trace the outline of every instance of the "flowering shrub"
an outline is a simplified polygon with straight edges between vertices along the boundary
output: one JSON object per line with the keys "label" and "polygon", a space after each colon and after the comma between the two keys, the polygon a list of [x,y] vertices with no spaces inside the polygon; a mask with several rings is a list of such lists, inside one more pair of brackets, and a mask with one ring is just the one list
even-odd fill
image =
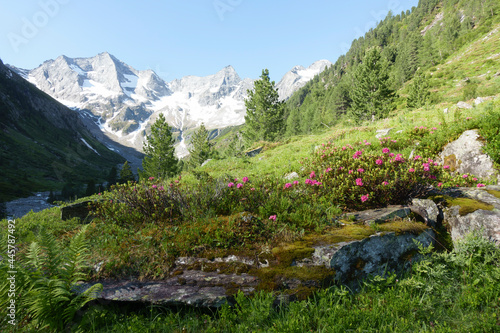
{"label": "flowering shrub", "polygon": [[[307,160],[306,167],[320,179],[323,186],[316,189],[318,195],[328,197],[333,203],[338,205],[345,210],[360,210],[372,207],[381,207],[391,204],[401,204],[416,196],[425,192],[432,186],[437,187],[438,183],[442,186],[477,186],[468,175],[453,175],[431,159],[426,159],[419,155],[411,159],[407,159],[401,154],[392,153],[390,147],[384,147],[376,151],[360,151],[350,146],[342,148],[327,144],[320,153]],[[414,130],[418,133],[427,129],[419,127]],[[311,180],[307,179],[306,183],[311,184]]]}

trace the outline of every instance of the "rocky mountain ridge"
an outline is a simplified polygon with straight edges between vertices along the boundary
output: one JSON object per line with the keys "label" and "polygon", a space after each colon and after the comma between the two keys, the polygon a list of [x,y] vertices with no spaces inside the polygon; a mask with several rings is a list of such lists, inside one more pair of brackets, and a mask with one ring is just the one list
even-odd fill
{"label": "rocky mountain ridge", "polygon": [[[169,124],[177,130],[179,143],[177,150],[178,156],[184,156],[188,153],[184,135],[185,130],[197,128],[203,122],[208,129],[219,129],[244,123],[245,110],[244,101],[247,95],[247,90],[252,88],[254,80],[240,78],[232,66],[227,66],[215,74],[203,77],[187,76],[167,83],[151,70],[136,70],[105,51],[92,58],[72,58],[61,56],[54,60],[49,60],[33,70],[27,70],[9,66],[15,71],[43,91],[67,106],[79,111],[82,118],[93,121],[107,137],[126,146],[141,150],[148,129],[160,113],[164,114]],[[326,60],[320,60],[308,67],[297,66],[287,73],[277,85],[282,99],[286,99],[308,81],[332,63]]]}

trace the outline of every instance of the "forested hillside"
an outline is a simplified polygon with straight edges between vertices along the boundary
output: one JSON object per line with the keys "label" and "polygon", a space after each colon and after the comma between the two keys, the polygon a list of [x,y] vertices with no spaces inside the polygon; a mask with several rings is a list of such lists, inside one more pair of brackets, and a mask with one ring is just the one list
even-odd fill
{"label": "forested hillside", "polygon": [[[287,101],[286,120],[286,136],[305,134],[334,125],[341,121],[355,122],[384,118],[393,110],[408,107],[421,106],[427,102],[438,103],[445,99],[444,94],[431,94],[419,102],[408,100],[410,87],[406,83],[414,78],[416,74],[425,86],[429,86],[431,93],[433,87],[427,83],[430,69],[437,70],[436,66],[447,63],[450,55],[479,36],[488,32],[499,22],[500,2],[496,0],[420,0],[418,6],[399,14],[389,12],[386,18],[362,37],[354,40],[347,54],[340,56],[335,64],[317,76]],[[467,77],[457,77],[460,73],[450,74],[447,79],[460,79],[473,84]],[[415,90],[423,89],[416,86]]]}
{"label": "forested hillside", "polygon": [[64,197],[75,196],[84,183],[104,181],[104,177],[112,168],[124,160],[121,156],[110,150],[94,138],[75,112],[62,105],[38,89],[5,66],[0,59],[0,202],[30,195],[31,191],[63,189]]}

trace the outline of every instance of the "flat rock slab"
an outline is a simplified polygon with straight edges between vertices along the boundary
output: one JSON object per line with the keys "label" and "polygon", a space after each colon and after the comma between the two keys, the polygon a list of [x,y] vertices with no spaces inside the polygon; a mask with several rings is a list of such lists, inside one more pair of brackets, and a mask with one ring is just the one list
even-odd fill
{"label": "flat rock slab", "polygon": [[407,217],[411,212],[410,208],[406,206],[396,205],[392,206],[389,206],[385,208],[375,209],[345,214],[349,217],[354,216],[356,221],[363,222],[368,225],[374,223],[381,223],[398,217],[401,218]]}
{"label": "flat rock slab", "polygon": [[135,281],[97,282],[88,284],[84,284],[80,287],[83,291],[93,284],[100,283],[103,285],[103,291],[98,295],[97,299],[101,301],[111,301],[149,303],[167,305],[189,305],[197,307],[218,307],[227,302],[228,293],[226,288],[237,285],[239,290],[247,294],[253,292],[259,281],[256,277],[244,273],[240,275],[232,274],[219,274],[215,272],[207,272],[192,270],[186,270],[183,274],[160,281],[141,282]]}
{"label": "flat rock slab", "polygon": [[263,149],[263,147],[258,147],[258,148],[245,152],[245,155],[249,157],[253,157],[259,154]]}

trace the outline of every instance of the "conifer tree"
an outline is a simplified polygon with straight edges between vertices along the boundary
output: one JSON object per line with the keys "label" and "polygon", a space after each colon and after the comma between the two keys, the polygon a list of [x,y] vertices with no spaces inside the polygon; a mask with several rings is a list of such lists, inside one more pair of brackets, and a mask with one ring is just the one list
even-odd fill
{"label": "conifer tree", "polygon": [[248,97],[245,101],[246,111],[245,121],[246,127],[244,134],[245,138],[249,141],[256,141],[260,140],[273,141],[282,133],[284,126],[284,103],[279,101],[278,92],[274,81],[270,81],[269,73],[268,69],[263,70],[259,80],[255,81],[253,90],[248,90]]}
{"label": "conifer tree", "polygon": [[108,174],[107,179],[108,184],[107,185],[109,189],[112,185],[113,185],[117,183],[117,168],[114,166],[113,166]]}
{"label": "conifer tree", "polygon": [[90,196],[96,193],[96,185],[94,180],[92,179],[90,179],[87,184],[85,194],[85,196]]}
{"label": "conifer tree", "polygon": [[128,162],[129,161],[125,161],[120,171],[120,177],[119,182],[120,184],[124,184],[128,182],[129,181],[135,181],[135,177]]}
{"label": "conifer tree", "polygon": [[299,108],[295,108],[291,110],[289,115],[286,121],[286,135],[288,136],[292,136],[297,135],[301,133],[300,123]]}
{"label": "conifer tree", "polygon": [[379,118],[385,117],[391,109],[394,93],[389,87],[389,78],[387,64],[381,56],[380,48],[374,47],[367,50],[362,62],[356,69],[353,76],[353,86],[351,92],[352,106],[352,114],[357,122],[374,117]]}
{"label": "conifer tree", "polygon": [[199,166],[206,160],[211,157],[212,145],[209,140],[209,133],[203,123],[198,130],[194,134],[191,141],[191,148],[189,149],[190,157],[187,165],[191,168],[195,168]]}
{"label": "conifer tree", "polygon": [[428,100],[430,95],[428,82],[424,74],[419,71],[418,70],[413,79],[413,80],[409,86],[409,95],[407,99],[407,103],[408,107],[413,108],[418,108],[424,106]]}
{"label": "conifer tree", "polygon": [[144,144],[144,152],[146,155],[142,162],[143,170],[141,173],[142,178],[152,177],[161,178],[166,178],[174,176],[178,173],[178,160],[175,155],[175,150],[174,145],[175,141],[172,136],[171,129],[164,117],[161,113],[151,128],[151,133]]}

